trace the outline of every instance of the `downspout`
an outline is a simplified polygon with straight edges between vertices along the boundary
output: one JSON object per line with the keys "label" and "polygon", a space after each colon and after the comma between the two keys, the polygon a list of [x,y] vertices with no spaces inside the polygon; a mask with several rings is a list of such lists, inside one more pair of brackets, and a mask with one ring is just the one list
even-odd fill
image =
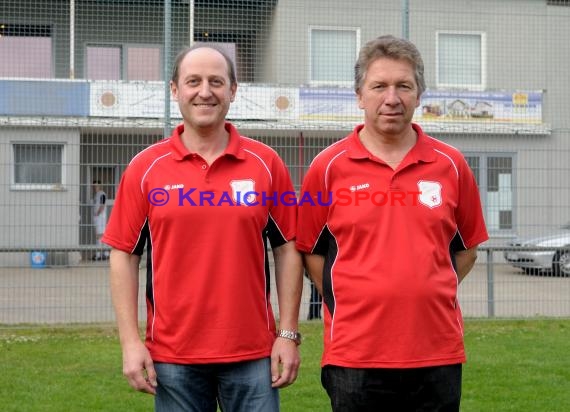
{"label": "downspout", "polygon": [[300,191],[300,187],[301,188],[303,180],[306,167],[305,165],[304,156],[304,139],[303,132],[299,132],[298,143],[298,159],[299,163],[298,186]]}
{"label": "downspout", "polygon": [[409,11],[410,13],[409,6],[409,0],[402,0],[402,37],[405,39],[409,39]]}
{"label": "downspout", "polygon": [[164,137],[168,137],[171,133],[171,129],[170,125],[171,121],[170,102],[170,95],[169,78],[168,74],[170,71],[171,38],[171,0],[164,0],[164,52],[163,56],[164,90]]}
{"label": "downspout", "polygon": [[69,25],[70,23],[70,31],[69,35],[70,39],[69,52],[70,57],[69,64],[69,78],[73,80],[75,77],[75,17],[75,0],[70,0],[69,8],[70,18]]}
{"label": "downspout", "polygon": [[194,21],[195,17],[195,0],[190,0],[189,13],[189,46],[192,47],[194,43],[194,33],[195,25]]}

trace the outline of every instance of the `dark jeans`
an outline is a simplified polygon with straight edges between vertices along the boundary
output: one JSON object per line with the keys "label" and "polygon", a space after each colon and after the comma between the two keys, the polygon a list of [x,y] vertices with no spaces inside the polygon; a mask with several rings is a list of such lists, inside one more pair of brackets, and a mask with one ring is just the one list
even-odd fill
{"label": "dark jeans", "polygon": [[321,381],[330,398],[333,412],[459,412],[461,394],[462,364],[444,366],[407,369],[359,369],[340,367],[328,365],[322,368]]}
{"label": "dark jeans", "polygon": [[278,390],[271,387],[270,358],[264,358],[259,360],[222,364],[184,365],[155,362],[155,367],[158,379],[157,393],[155,397],[155,412],[216,412],[218,404],[223,412],[279,412],[279,397]]}

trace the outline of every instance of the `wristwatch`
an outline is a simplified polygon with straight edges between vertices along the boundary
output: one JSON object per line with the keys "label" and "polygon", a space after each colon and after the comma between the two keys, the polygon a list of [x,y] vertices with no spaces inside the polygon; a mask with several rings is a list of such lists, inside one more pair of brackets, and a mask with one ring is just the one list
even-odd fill
{"label": "wristwatch", "polygon": [[296,345],[300,345],[302,337],[300,333],[297,331],[283,330],[281,329],[277,331],[277,337],[280,337],[294,341]]}

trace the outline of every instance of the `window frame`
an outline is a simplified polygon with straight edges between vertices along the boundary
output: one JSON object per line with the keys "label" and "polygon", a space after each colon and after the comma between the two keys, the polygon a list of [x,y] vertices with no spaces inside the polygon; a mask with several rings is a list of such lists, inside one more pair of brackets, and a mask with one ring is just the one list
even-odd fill
{"label": "window frame", "polygon": [[[84,51],[84,63],[83,78],[87,80],[96,81],[116,81],[111,79],[92,79],[88,77],[89,64],[88,55],[88,49],[92,47],[95,48],[119,48],[119,71],[120,79],[117,81],[126,82],[139,82],[164,81],[165,77],[163,62],[164,51],[162,46],[157,44],[139,43],[118,43],[106,42],[102,43],[90,42],[85,44]],[[159,53],[159,80],[150,80],[128,79],[128,48],[133,48],[140,49],[144,48],[153,49],[158,49]]]}
{"label": "window frame", "polygon": [[511,228],[507,229],[495,228],[487,227],[487,229],[492,236],[499,237],[511,237],[516,234],[517,218],[517,195],[516,174],[517,154],[514,152],[491,152],[469,151],[462,151],[465,158],[479,158],[478,179],[477,184],[479,189],[485,222],[490,222],[489,215],[489,206],[488,174],[489,170],[488,161],[489,158],[511,158]]}
{"label": "window frame", "polygon": [[352,26],[337,26],[315,25],[309,25],[308,30],[308,81],[310,85],[317,86],[338,86],[351,87],[354,83],[354,79],[346,80],[313,80],[312,76],[313,74],[313,66],[312,62],[313,52],[313,36],[312,38],[313,31],[328,31],[351,32],[355,32],[355,52],[354,59],[352,62],[352,67],[353,67],[359,53],[361,41],[361,31],[360,27]]}
{"label": "window frame", "polygon": [[[65,189],[66,183],[67,168],[66,165],[67,143],[59,141],[10,141],[11,153],[11,182],[10,189],[17,191],[61,191]],[[23,145],[48,146],[57,146],[61,148],[61,170],[60,181],[55,183],[22,183],[16,182],[16,165],[17,167],[15,148],[16,145],[25,146]]]}
{"label": "window frame", "polygon": [[[54,29],[52,25],[32,24],[18,24],[4,23],[0,25],[0,37],[5,38],[15,38],[26,39],[31,42],[35,39],[49,39],[49,53],[45,54],[49,59],[49,63],[39,62],[36,61],[26,64],[35,67],[39,66],[48,68],[45,74],[32,76],[27,73],[23,73],[19,71],[12,74],[1,76],[5,78],[16,79],[51,79],[55,78],[56,67],[55,56]],[[27,52],[22,55],[24,59],[33,59],[36,54]],[[45,50],[48,45],[43,44],[38,46]],[[10,61],[9,57],[6,61]]]}
{"label": "window frame", "polygon": [[[476,91],[482,91],[486,90],[487,84],[487,39],[486,32],[480,31],[468,31],[446,30],[436,31],[436,51],[435,58],[436,86],[437,88],[448,89],[460,89]],[[481,43],[480,68],[481,68],[481,83],[477,85],[471,85],[463,83],[445,83],[440,80],[440,68],[442,64],[440,61],[440,35],[458,35],[479,36]]]}

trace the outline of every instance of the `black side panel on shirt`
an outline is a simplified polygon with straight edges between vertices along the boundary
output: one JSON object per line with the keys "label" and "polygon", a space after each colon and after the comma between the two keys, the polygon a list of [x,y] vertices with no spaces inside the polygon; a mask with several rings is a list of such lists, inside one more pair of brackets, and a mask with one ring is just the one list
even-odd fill
{"label": "black side panel on shirt", "polygon": [[266,288],[266,292],[269,296],[270,290],[270,272],[268,255],[267,250],[267,241],[269,240],[270,244],[273,249],[283,245],[283,244],[287,243],[287,239],[284,238],[273,218],[269,215],[268,223],[264,229],[262,236],[264,242],[265,254],[265,266]]}
{"label": "black side panel on shirt", "polygon": [[284,238],[273,218],[269,215],[268,223],[265,228],[265,232],[270,242],[272,248],[276,248],[286,243],[287,243],[287,239]]}
{"label": "black side panel on shirt", "polygon": [[153,280],[152,266],[152,244],[150,236],[148,221],[147,220],[141,231],[141,234],[133,252],[135,254],[139,256],[143,256],[145,244],[146,244],[147,253],[146,278],[146,297],[150,303],[152,307],[154,306],[152,285],[153,285],[152,278]]}
{"label": "black side panel on shirt", "polygon": [[270,275],[271,277],[270,268],[267,246],[268,247],[266,232],[265,229],[262,234],[263,243],[264,247],[264,255],[265,267],[264,269],[266,285],[266,295],[269,296],[270,294]]}
{"label": "black side panel on shirt", "polygon": [[149,232],[148,219],[147,219],[142,229],[137,243],[133,251],[133,254],[140,256],[144,253],[144,247],[149,236]]}
{"label": "black side panel on shirt", "polygon": [[322,231],[314,247],[313,246],[312,254],[315,254],[323,256],[327,256],[329,245],[330,239],[331,241],[332,236],[327,226],[325,226]]}
{"label": "black side panel on shirt", "polygon": [[466,250],[466,248],[458,231],[457,231],[450,244],[449,249],[451,259],[454,270],[457,271],[456,263],[455,258],[455,254],[456,252]]}
{"label": "black side panel on shirt", "polygon": [[336,259],[338,253],[336,241],[331,234],[326,225],[313,248],[313,253],[325,256],[322,285],[323,293],[323,300],[328,309],[331,316],[334,315],[335,305],[332,287],[332,276],[331,278],[332,267]]}

